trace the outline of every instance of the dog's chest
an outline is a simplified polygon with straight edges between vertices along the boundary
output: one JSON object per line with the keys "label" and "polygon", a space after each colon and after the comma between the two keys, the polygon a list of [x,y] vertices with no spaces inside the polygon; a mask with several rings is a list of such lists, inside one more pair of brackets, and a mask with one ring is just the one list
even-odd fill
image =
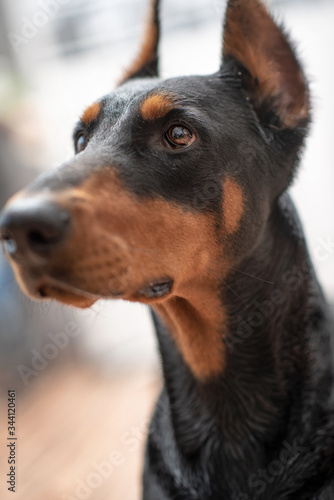
{"label": "dog's chest", "polygon": [[[170,413],[160,399],[158,407],[152,422],[147,448],[144,478],[144,500],[279,500],[284,498],[298,500],[332,500],[334,496],[334,482],[328,483],[328,474],[324,472],[321,445],[319,439],[302,439],[296,430],[295,437],[284,438],[275,450],[265,451],[259,447],[248,445],[240,456],[232,456],[221,433],[213,434],[200,453],[185,457],[180,452],[175,440],[175,434],[170,417]],[[326,447],[326,433],[322,443]],[[332,462],[334,465],[334,450],[332,450]]]}

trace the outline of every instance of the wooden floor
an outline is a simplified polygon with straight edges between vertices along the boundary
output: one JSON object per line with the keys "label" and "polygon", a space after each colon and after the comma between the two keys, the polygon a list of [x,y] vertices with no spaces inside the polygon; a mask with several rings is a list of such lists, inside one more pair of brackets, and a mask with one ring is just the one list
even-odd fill
{"label": "wooden floor", "polygon": [[6,444],[6,401],[1,401],[0,414],[0,498],[20,500],[72,500],[76,499],[105,500],[139,500],[141,471],[148,421],[160,388],[160,377],[155,373],[142,371],[116,378],[100,374],[93,370],[68,363],[49,372],[42,372],[26,393],[17,395],[17,457],[18,461],[17,476],[17,490],[15,494],[7,491],[5,476],[8,472]]}

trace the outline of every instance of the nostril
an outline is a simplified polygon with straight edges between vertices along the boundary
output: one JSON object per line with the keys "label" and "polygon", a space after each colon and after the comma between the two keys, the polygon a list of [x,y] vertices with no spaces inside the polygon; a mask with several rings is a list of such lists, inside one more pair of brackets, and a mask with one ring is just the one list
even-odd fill
{"label": "nostril", "polygon": [[32,245],[43,245],[48,243],[48,238],[47,238],[40,232],[36,230],[33,230],[29,232],[27,236],[28,242]]}
{"label": "nostril", "polygon": [[49,296],[47,294],[44,286],[42,286],[38,289],[38,293],[41,298],[45,298]]}
{"label": "nostril", "polygon": [[51,236],[44,233],[40,230],[35,229],[33,230],[28,231],[27,236],[26,236],[28,244],[31,248],[38,249],[45,249],[45,248],[55,244],[59,241],[59,234],[55,236]]}
{"label": "nostril", "polygon": [[70,214],[61,206],[53,202],[37,198],[26,198],[8,206],[2,215],[0,222],[1,238],[5,249],[12,257],[17,253],[23,253],[27,250],[40,253],[52,250],[54,246],[62,242],[67,235],[70,224]]}
{"label": "nostril", "polygon": [[2,244],[5,250],[9,255],[13,255],[16,253],[17,247],[16,241],[8,234],[1,232],[0,237]]}
{"label": "nostril", "polygon": [[25,239],[28,246],[31,250],[38,252],[43,252],[51,250],[55,246],[63,241],[66,235],[69,224],[69,215],[64,210],[58,213],[48,214],[52,216],[45,218],[41,218],[38,226],[38,221],[35,220],[31,226],[27,225],[26,230]]}

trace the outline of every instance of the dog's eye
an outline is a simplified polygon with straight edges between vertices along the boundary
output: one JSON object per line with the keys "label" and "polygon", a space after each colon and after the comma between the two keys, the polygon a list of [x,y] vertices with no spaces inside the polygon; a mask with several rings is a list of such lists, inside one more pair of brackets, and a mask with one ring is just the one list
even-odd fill
{"label": "dog's eye", "polygon": [[75,147],[76,153],[82,152],[85,147],[86,141],[85,134],[83,133],[79,133],[76,138],[75,141]]}
{"label": "dog's eye", "polygon": [[170,128],[165,135],[168,145],[174,148],[182,148],[190,146],[196,139],[195,134],[185,127],[181,126],[182,125],[178,125]]}

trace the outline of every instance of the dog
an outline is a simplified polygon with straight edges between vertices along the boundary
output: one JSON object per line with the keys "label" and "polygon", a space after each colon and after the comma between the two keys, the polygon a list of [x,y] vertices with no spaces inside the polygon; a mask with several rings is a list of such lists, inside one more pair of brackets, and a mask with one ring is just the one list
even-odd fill
{"label": "dog", "polygon": [[312,267],[299,218],[286,191],[294,178],[310,121],[311,109],[308,82],[284,29],[275,22],[261,0],[229,0],[226,8],[221,66],[214,75],[163,79],[158,76],[159,1],[152,1],[147,31],[140,52],[115,91],[94,102],[84,112],[74,132],[75,158],[45,174],[7,203],[0,220],[2,243],[22,290],[34,299],[53,299],[85,309],[101,298],[118,298],[150,305],[161,353],[164,383],[149,430],[143,478],[143,500],[161,500],[334,499],[334,434],[333,361],[331,354],[332,316]]}

